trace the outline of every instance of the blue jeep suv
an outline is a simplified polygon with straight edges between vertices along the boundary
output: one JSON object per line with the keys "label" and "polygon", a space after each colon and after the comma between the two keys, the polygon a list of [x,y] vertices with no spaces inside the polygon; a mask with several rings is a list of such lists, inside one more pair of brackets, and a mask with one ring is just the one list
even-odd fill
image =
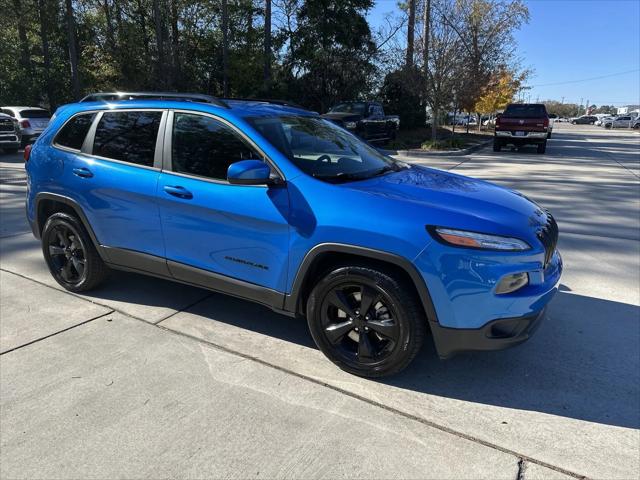
{"label": "blue jeep suv", "polygon": [[78,103],[61,107],[43,134],[25,154],[28,177],[27,215],[35,236],[41,239],[44,257],[53,277],[65,288],[76,293],[97,287],[112,269],[148,274],[256,301],[286,315],[305,317],[315,342],[331,361],[350,373],[372,377],[396,373],[408,365],[419,350],[429,330],[441,359],[461,351],[502,349],[525,341],[535,330],[558,286],[563,264],[557,249],[558,228],[551,214],[519,193],[476,179],[398,161],[384,155],[345,130],[313,113],[284,103],[217,99],[203,95],[141,94],[96,94]]}

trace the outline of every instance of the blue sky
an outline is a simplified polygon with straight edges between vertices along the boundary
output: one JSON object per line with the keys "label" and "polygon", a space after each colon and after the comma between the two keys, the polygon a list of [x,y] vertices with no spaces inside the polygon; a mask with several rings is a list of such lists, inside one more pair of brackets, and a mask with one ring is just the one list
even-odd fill
{"label": "blue sky", "polygon": [[[579,103],[581,99],[597,105],[610,104],[616,105],[631,104],[640,104],[640,0],[527,0],[531,21],[517,32],[518,54],[522,61],[522,65],[535,71],[527,83],[533,87],[530,91],[531,101],[549,99],[562,100],[566,103]],[[398,9],[396,0],[377,0],[374,8],[369,15],[370,22],[374,25],[381,21],[385,12]],[[585,80],[612,74],[621,74],[605,78]]]}

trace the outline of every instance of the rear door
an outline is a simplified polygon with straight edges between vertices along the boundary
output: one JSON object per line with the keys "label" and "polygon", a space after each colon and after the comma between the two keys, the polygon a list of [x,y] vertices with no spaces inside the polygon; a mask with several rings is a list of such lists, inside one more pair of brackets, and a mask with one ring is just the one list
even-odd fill
{"label": "rear door", "polygon": [[265,156],[251,141],[227,121],[210,115],[187,111],[170,112],[167,122],[165,168],[160,177],[158,193],[167,258],[171,272],[176,278],[193,283],[212,285],[213,277],[207,271],[277,291],[285,292],[287,270],[289,235],[289,202],[286,184],[278,186],[250,186],[229,184],[226,179],[228,166],[236,161],[252,159],[264,160]]}
{"label": "rear door", "polygon": [[[64,168],[62,182],[63,192],[72,197],[80,204],[99,242],[104,246],[111,247],[116,263],[126,262],[140,253],[164,257],[163,239],[160,228],[160,219],[156,193],[162,158],[161,151],[163,138],[159,134],[167,111],[157,110],[119,110],[78,115],[65,124],[54,140],[56,154],[63,157]],[[70,141],[68,137],[75,138],[71,129],[73,122],[80,123],[76,128],[84,128],[83,115],[91,115],[92,123],[88,134],[82,143]]]}

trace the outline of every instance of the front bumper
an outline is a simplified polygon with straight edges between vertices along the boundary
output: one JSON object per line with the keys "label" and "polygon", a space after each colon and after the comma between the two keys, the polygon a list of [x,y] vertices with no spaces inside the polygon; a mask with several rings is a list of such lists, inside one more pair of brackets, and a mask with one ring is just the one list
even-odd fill
{"label": "front bumper", "polygon": [[458,329],[444,327],[434,322],[430,323],[432,333],[438,354],[443,359],[447,359],[460,352],[473,351],[489,351],[506,349],[523,343],[533,335],[545,317],[545,308],[538,313],[522,317],[501,319],[494,320],[477,329]]}
{"label": "front bumper", "polygon": [[0,148],[19,148],[21,144],[21,135],[14,133],[0,133]]}

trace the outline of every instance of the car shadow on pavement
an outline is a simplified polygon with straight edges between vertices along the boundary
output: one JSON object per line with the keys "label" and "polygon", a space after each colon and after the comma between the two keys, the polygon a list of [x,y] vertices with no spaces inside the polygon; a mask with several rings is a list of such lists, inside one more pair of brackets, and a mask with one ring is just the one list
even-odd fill
{"label": "car shadow on pavement", "polygon": [[[536,411],[548,414],[629,428],[640,428],[640,307],[632,305],[573,294],[565,286],[550,305],[547,317],[534,337],[524,344],[505,351],[468,353],[444,361],[438,360],[433,343],[428,337],[420,354],[405,371],[395,376],[371,381],[415,392],[513,409]],[[309,348],[316,348],[304,319],[280,315],[261,305],[216,293],[207,299],[188,308],[187,312],[205,321],[219,322]],[[121,295],[136,303],[135,292],[129,290]],[[110,290],[109,296],[118,295],[118,290]],[[131,286],[138,282],[125,282]]]}
{"label": "car shadow on pavement", "polygon": [[628,428],[640,428],[640,307],[626,304],[568,293],[564,287],[549,306],[547,317],[537,333],[525,344],[503,351],[460,354],[450,360],[438,361],[433,342],[429,342],[409,368],[397,376],[382,381],[386,384],[413,391],[478,403],[523,410],[528,410]]}

